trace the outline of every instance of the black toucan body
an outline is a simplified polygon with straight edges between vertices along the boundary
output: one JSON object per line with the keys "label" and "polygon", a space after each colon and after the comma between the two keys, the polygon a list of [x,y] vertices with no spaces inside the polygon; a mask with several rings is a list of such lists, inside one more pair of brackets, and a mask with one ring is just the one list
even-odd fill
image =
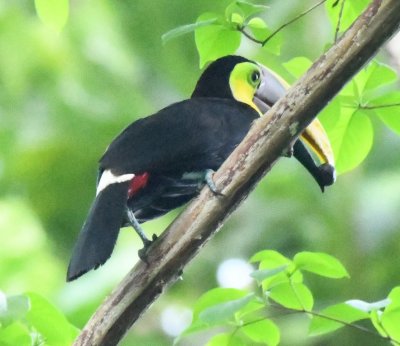
{"label": "black toucan body", "polygon": [[[190,99],[171,105],[148,117],[138,120],[127,127],[109,146],[100,161],[96,197],[74,248],[67,275],[67,281],[73,280],[90,270],[99,267],[111,256],[120,228],[131,224],[141,237],[146,248],[150,243],[141,230],[140,223],[156,218],[184,204],[197,195],[201,187],[207,184],[214,192],[219,193],[211,180],[212,172],[217,170],[248,132],[252,123],[270,108],[285,93],[287,86],[283,80],[262,65],[238,56],[228,56],[219,59],[209,65],[200,78]],[[334,182],[335,176],[333,157],[329,142],[320,123],[316,119],[293,145],[293,154],[309,171],[322,189]],[[311,148],[321,162],[318,166],[304,144]]]}

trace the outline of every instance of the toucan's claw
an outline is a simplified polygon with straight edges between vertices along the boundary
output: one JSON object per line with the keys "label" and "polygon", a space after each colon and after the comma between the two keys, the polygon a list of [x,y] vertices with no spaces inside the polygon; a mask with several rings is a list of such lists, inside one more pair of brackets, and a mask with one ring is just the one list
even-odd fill
{"label": "toucan's claw", "polygon": [[293,145],[290,145],[289,147],[285,149],[282,153],[282,156],[285,157],[291,158],[292,157],[294,152]]}
{"label": "toucan's claw", "polygon": [[204,179],[207,185],[214,194],[214,195],[219,196],[224,196],[224,194],[219,191],[216,186],[214,182],[212,177],[215,172],[211,169],[207,169],[205,172],[205,176]]}

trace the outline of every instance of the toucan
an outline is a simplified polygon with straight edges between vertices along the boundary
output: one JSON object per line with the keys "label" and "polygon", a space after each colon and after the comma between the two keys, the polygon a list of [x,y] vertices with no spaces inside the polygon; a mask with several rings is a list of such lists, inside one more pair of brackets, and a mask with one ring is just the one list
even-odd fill
{"label": "toucan", "polygon": [[[171,210],[183,205],[197,195],[205,184],[216,194],[220,194],[212,179],[213,174],[242,140],[249,130],[253,122],[268,111],[285,93],[288,87],[287,83],[265,66],[240,56],[231,55],[220,58],[210,64],[201,75],[190,98],[171,105],[150,116],[135,121],[126,128],[112,141],[99,161],[99,166],[96,195],[74,248],[67,272],[68,282],[105,263],[111,255],[121,227],[131,225],[141,238],[146,250],[152,242],[145,236],[140,224],[163,215]],[[292,152],[311,174],[322,190],[335,181],[334,160],[329,140],[320,122],[315,119],[293,145]],[[310,154],[308,146],[314,154]]]}

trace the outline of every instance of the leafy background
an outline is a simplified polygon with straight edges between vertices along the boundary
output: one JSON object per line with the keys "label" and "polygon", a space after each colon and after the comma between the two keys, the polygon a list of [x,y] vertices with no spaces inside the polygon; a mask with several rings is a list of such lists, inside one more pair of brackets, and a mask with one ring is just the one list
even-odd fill
{"label": "leafy background", "polygon": [[[92,0],[70,3],[68,20],[61,31],[64,9],[55,9],[59,16],[55,23],[40,21],[32,1],[19,0],[0,4],[0,264],[0,290],[16,303],[15,313],[22,313],[26,307],[21,294],[28,292],[32,306],[38,306],[43,312],[31,318],[39,332],[53,327],[46,322],[57,318],[58,327],[66,322],[63,315],[76,327],[81,328],[97,306],[136,261],[140,242],[130,229],[122,230],[114,255],[105,266],[68,285],[64,279],[71,248],[84,219],[93,196],[97,161],[111,139],[129,123],[189,95],[200,72],[195,40],[189,34],[162,44],[161,35],[185,23],[194,23],[200,14],[207,12],[223,14],[230,1],[220,0],[152,2],[143,0],[118,2]],[[340,120],[345,122],[349,115],[341,111],[344,103],[352,114],[359,113],[352,123],[359,131],[346,146],[364,148],[366,159],[355,169],[338,177],[337,183],[322,195],[316,185],[295,160],[282,159],[217,235],[184,272],[183,279],[170,288],[143,317],[124,340],[121,345],[171,345],[174,335],[190,322],[190,309],[197,298],[208,289],[227,284],[227,278],[217,280],[216,273],[224,268],[228,278],[240,278],[240,268],[247,268],[244,261],[256,252],[268,248],[277,250],[289,257],[302,250],[326,252],[340,259],[350,274],[351,280],[327,281],[312,277],[306,279],[322,306],[354,298],[375,301],[387,296],[391,288],[399,284],[398,258],[400,239],[398,210],[400,206],[400,179],[398,110],[387,108],[378,111],[359,109],[360,100],[367,106],[398,102],[399,85],[392,72],[376,71],[380,83],[388,82],[377,90],[367,83],[377,66],[373,65],[345,88],[339,99],[330,104],[322,119],[326,125],[340,109]],[[250,40],[242,40],[238,53],[257,59],[275,69],[291,82],[312,61],[322,53],[327,43],[333,41],[334,29],[328,20],[332,13],[322,6],[283,30],[274,40],[281,41],[262,49]],[[307,337],[307,320],[303,315],[279,316],[283,345],[354,344],[375,345],[381,340],[346,328],[328,337]],[[276,28],[313,4],[313,1],[276,0],[265,2],[270,8],[261,15],[270,28]],[[174,212],[159,220],[144,225],[148,234],[161,232],[178,213]],[[0,331],[0,341],[9,340],[14,329],[25,328],[24,324],[13,323]],[[202,333],[180,343],[189,345],[204,344],[210,335]],[[63,329],[65,338],[52,344],[67,344],[76,329],[71,326]],[[383,50],[379,60],[397,67],[393,59]],[[359,163],[343,161],[341,171],[348,171]],[[252,22],[253,30],[262,29],[262,24]],[[347,26],[353,18],[348,15],[342,24]],[[229,266],[229,259],[243,260]],[[0,311],[5,298],[0,295]],[[358,7],[368,2],[360,1]]]}

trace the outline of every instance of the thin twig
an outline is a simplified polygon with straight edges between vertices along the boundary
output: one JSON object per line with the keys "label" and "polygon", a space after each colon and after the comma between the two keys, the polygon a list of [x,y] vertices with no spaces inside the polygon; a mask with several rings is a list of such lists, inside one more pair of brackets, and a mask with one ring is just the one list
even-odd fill
{"label": "thin twig", "polygon": [[237,28],[238,31],[242,33],[245,37],[254,42],[258,44],[263,44],[263,41],[261,40],[259,40],[252,36],[248,33],[246,32],[244,27],[242,26],[241,26]]}
{"label": "thin twig", "polygon": [[385,108],[394,107],[399,107],[400,105],[400,103],[394,103],[392,104],[387,104],[371,106],[365,105],[359,105],[358,108],[360,109],[369,110]]}
{"label": "thin twig", "polygon": [[335,42],[337,41],[341,24],[341,21],[343,14],[344,7],[346,0],[342,0],[340,9],[338,19],[337,25],[336,25],[334,41]]}
{"label": "thin twig", "polygon": [[304,16],[327,1],[328,0],[321,0],[321,1],[315,4],[308,9],[298,15],[289,21],[285,23],[282,25],[267,37],[261,44],[263,46],[278,33],[283,29]]}

